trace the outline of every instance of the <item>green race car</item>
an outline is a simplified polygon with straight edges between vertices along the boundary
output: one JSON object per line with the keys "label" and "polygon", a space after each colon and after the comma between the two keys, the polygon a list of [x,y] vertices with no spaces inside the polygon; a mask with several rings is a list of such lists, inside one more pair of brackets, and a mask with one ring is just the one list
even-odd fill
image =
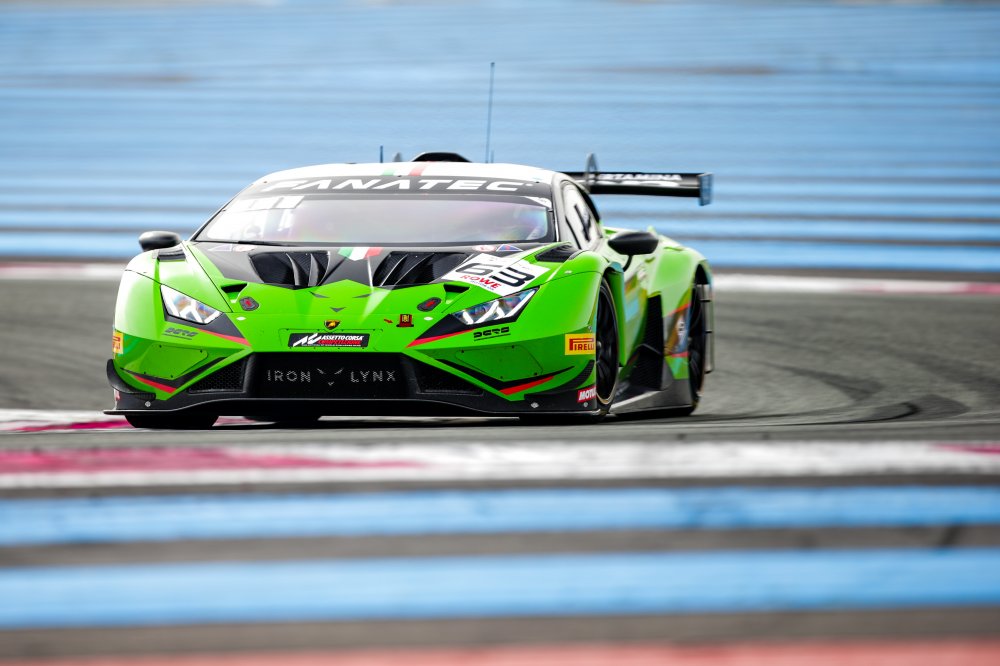
{"label": "green race car", "polygon": [[139,239],[144,252],[131,261],[122,277],[115,314],[112,358],[106,367],[116,405],[106,413],[123,415],[134,427],[209,428],[221,414],[292,423],[315,420],[323,415],[504,415],[539,420],[596,420],[607,414],[643,411],[688,414],[697,407],[713,355],[712,275],[704,256],[654,232],[611,228],[603,225],[590,195],[607,194],[686,196],[711,201],[711,174],[601,173],[591,157],[584,172],[561,173],[527,166],[469,162],[454,153],[426,153],[409,162],[319,165],[270,174],[244,189],[185,242],[170,232],[148,232]]}

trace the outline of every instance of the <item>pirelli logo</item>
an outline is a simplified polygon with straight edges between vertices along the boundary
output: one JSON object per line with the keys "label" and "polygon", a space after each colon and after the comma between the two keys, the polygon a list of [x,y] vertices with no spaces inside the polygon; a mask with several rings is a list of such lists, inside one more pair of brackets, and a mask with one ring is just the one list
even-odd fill
{"label": "pirelli logo", "polygon": [[113,333],[112,344],[113,352],[115,355],[119,355],[123,353],[123,333],[116,331]]}
{"label": "pirelli logo", "polygon": [[565,355],[585,355],[594,354],[596,347],[595,338],[595,334],[567,334],[565,337]]}

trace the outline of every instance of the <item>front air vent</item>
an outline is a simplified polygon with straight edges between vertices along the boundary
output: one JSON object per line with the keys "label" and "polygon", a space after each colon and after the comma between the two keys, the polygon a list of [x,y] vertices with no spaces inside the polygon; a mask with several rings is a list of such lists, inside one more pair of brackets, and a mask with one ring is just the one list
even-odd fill
{"label": "front air vent", "polygon": [[554,246],[536,255],[536,261],[555,263],[563,263],[569,259],[579,251],[570,244],[563,244]]}
{"label": "front air vent", "polygon": [[638,359],[629,380],[633,384],[640,385],[658,390],[662,388],[664,376],[664,347],[665,341],[662,315],[661,296],[651,296],[647,303],[647,312],[646,323],[643,340],[638,350]]}
{"label": "front air vent", "polygon": [[187,390],[190,393],[223,392],[241,392],[243,387],[246,359],[241,359],[216,371],[199,381]]}
{"label": "front air vent", "polygon": [[185,255],[182,246],[178,245],[173,247],[158,250],[157,255],[157,259],[162,262],[173,261],[185,261]]}
{"label": "front air vent", "polygon": [[388,254],[372,276],[373,286],[382,287],[407,286],[429,284],[442,277],[458,266],[469,256],[465,253],[425,252],[406,252],[396,251]]}
{"label": "front air vent", "polygon": [[327,274],[330,263],[330,253],[323,251],[306,252],[267,252],[252,254],[250,258],[253,268],[262,281],[267,284],[289,287],[295,289],[319,286]]}
{"label": "front air vent", "polygon": [[425,363],[414,362],[413,366],[420,392],[425,393],[444,393],[468,395],[482,395],[483,390],[455,375]]}

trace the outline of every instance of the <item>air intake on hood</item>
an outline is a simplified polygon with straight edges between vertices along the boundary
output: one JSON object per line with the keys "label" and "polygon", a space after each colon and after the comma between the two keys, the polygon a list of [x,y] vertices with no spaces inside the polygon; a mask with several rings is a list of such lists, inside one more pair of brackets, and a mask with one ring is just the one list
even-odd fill
{"label": "air intake on hood", "polygon": [[431,283],[448,273],[458,266],[469,256],[465,253],[421,252],[408,252],[396,251],[388,254],[372,276],[373,286],[384,287],[418,285]]}
{"label": "air intake on hood", "polygon": [[157,250],[157,259],[160,261],[184,261],[186,257],[182,246],[179,245],[169,248]]}
{"label": "air intake on hood", "polygon": [[313,252],[268,252],[253,254],[250,258],[254,269],[263,283],[297,288],[315,287],[322,284],[330,264],[330,254],[324,250]]}
{"label": "air intake on hood", "polygon": [[556,245],[538,254],[535,258],[539,261],[557,263],[562,263],[566,261],[579,251],[571,245],[567,244]]}

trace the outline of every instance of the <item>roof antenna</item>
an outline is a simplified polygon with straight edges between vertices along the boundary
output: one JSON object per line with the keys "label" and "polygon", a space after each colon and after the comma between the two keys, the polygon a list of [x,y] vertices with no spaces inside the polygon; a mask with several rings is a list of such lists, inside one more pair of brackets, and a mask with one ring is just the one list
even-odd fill
{"label": "roof antenna", "polygon": [[489,90],[488,113],[487,119],[486,142],[485,160],[487,163],[491,162],[491,152],[490,148],[491,130],[492,112],[493,100],[494,82],[495,62],[490,62],[490,81]]}
{"label": "roof antenna", "polygon": [[383,163],[384,161],[384,145],[380,145],[379,152],[379,163]]}

